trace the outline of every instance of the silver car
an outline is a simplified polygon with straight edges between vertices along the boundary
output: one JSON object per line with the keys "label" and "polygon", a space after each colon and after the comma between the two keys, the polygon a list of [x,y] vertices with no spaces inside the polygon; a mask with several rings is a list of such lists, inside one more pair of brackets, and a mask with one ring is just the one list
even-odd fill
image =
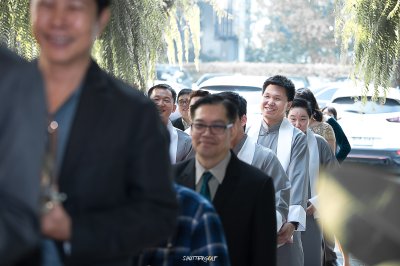
{"label": "silver car", "polygon": [[261,76],[237,75],[231,75],[229,76],[213,77],[203,82],[199,85],[198,89],[206,90],[212,93],[217,93],[225,91],[232,91],[237,93],[246,99],[247,103],[247,111],[248,115],[261,114],[261,106],[260,108],[262,92],[262,87],[267,77]]}
{"label": "silver car", "polygon": [[[351,145],[352,149],[346,160],[347,161],[389,166],[393,168],[396,173],[400,174],[400,93],[399,89],[391,88],[386,91],[381,88],[377,89],[379,90],[378,99],[373,100],[373,87],[369,88],[369,93],[365,94],[365,87],[361,84],[349,86],[350,83],[344,83],[342,87],[335,92],[329,105],[335,107],[340,118],[338,121],[345,132]],[[360,96],[365,95],[364,101]]]}

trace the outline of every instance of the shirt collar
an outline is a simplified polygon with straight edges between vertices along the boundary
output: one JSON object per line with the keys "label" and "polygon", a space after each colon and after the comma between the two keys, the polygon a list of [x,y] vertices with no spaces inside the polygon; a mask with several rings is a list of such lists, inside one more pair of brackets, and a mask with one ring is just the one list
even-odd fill
{"label": "shirt collar", "polygon": [[181,120],[182,120],[183,127],[184,125],[184,130],[185,130],[190,127],[190,124],[186,122],[183,118],[182,116]]}
{"label": "shirt collar", "polygon": [[237,155],[239,153],[243,146],[247,138],[247,134],[244,134],[244,136],[242,138],[234,148],[233,146],[233,152]]}
{"label": "shirt collar", "polygon": [[171,121],[169,120],[168,119],[167,128],[168,130],[170,134],[171,134],[174,129],[174,126],[173,126]]}
{"label": "shirt collar", "polygon": [[262,123],[261,129],[260,131],[261,135],[265,135],[271,132],[279,131],[279,129],[283,120],[283,119],[278,123],[274,125],[270,126],[268,126],[268,125],[264,120],[263,118]]}
{"label": "shirt collar", "polygon": [[219,184],[222,184],[224,178],[226,173],[226,169],[228,165],[231,158],[231,154],[230,151],[229,151],[223,160],[222,160],[214,167],[210,169],[205,169],[196,158],[196,184],[198,184],[204,172],[209,171],[210,171],[217,180]]}

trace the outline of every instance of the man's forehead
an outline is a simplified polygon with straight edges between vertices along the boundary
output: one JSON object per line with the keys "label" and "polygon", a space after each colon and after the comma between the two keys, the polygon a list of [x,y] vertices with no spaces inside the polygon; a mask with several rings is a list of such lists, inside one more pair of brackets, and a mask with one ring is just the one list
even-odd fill
{"label": "man's forehead", "polygon": [[195,112],[194,119],[208,119],[225,121],[227,120],[226,111],[223,105],[219,104],[214,105],[208,104],[204,105],[202,105],[197,108]]}
{"label": "man's forehead", "polygon": [[158,95],[167,96],[172,97],[172,92],[170,90],[162,88],[154,88],[154,89],[152,93],[153,96]]}
{"label": "man's forehead", "polygon": [[278,85],[272,84],[271,84],[266,87],[265,92],[271,93],[273,92],[277,94],[285,94],[286,96],[286,89],[283,87]]}

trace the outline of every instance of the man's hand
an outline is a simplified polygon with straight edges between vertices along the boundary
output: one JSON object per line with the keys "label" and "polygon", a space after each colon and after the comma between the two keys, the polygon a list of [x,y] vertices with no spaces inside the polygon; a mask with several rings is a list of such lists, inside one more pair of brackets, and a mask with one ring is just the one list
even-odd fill
{"label": "man's hand", "polygon": [[288,222],[289,223],[285,223],[279,231],[278,234],[278,236],[277,240],[279,246],[280,245],[287,243],[293,243],[292,236],[295,230],[295,227],[292,223]]}
{"label": "man's hand", "polygon": [[42,215],[41,220],[41,230],[43,235],[52,239],[62,241],[66,241],[70,240],[71,234],[71,220],[69,216],[61,204],[55,204],[54,208],[53,208],[46,214]]}
{"label": "man's hand", "polygon": [[306,210],[306,214],[309,216],[313,215],[316,211],[316,209],[314,205],[310,204],[307,208]]}

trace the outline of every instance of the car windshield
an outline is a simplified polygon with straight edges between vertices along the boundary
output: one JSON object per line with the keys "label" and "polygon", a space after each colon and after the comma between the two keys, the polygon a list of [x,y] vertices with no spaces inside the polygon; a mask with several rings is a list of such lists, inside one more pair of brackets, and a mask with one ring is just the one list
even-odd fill
{"label": "car windshield", "polygon": [[260,87],[246,86],[234,86],[223,85],[219,85],[215,86],[205,86],[200,89],[212,91],[217,91],[221,92],[224,91],[241,92],[261,92],[262,89]]}
{"label": "car windshield", "polygon": [[386,99],[385,103],[371,101],[371,97],[368,97],[365,103],[360,100],[354,101],[354,97],[342,97],[334,100],[333,103],[339,106],[341,110],[348,112],[358,113],[365,114],[372,114],[385,113],[400,112],[400,103],[395,100],[391,99]]}
{"label": "car windshield", "polygon": [[337,90],[336,88],[328,88],[330,89],[321,90],[321,91],[314,94],[316,99],[319,100],[330,100]]}

